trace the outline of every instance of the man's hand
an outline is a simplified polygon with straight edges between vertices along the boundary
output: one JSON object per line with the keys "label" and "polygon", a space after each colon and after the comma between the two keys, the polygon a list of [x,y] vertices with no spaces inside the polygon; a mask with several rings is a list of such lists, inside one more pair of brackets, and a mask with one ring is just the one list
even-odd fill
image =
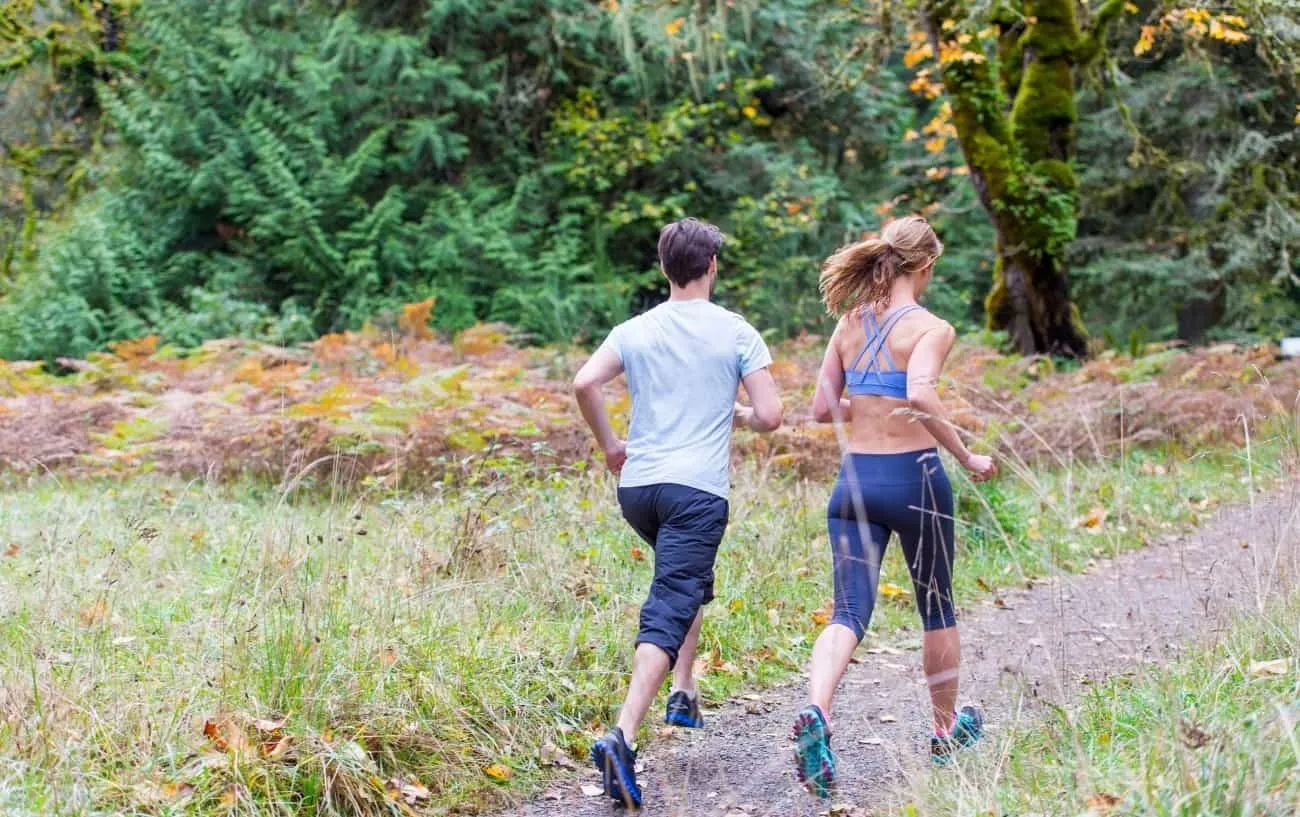
{"label": "man's hand", "polygon": [[619,476],[627,459],[626,446],[625,442],[619,440],[604,450],[605,461],[608,468],[615,476]]}

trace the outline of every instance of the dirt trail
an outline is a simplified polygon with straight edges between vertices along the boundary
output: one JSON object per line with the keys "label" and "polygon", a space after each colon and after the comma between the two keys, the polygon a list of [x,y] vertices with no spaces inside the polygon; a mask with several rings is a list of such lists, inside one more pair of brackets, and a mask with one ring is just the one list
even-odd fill
{"label": "dirt trail", "polygon": [[[1087,682],[1177,657],[1181,650],[1212,635],[1227,617],[1297,584],[1300,579],[1300,488],[1254,505],[1231,507],[1193,533],[1106,561],[1089,573],[1003,594],[1003,608],[988,603],[969,611],[961,623],[964,648],[961,703],[976,702],[984,707],[992,730],[1031,716],[1047,702],[1069,705]],[[703,731],[676,730],[662,738],[652,726],[641,755],[646,817],[701,815],[825,815],[829,805],[804,793],[794,780],[789,734],[795,713],[804,704],[805,684],[799,681],[705,711],[707,726]],[[849,668],[833,714],[833,744],[840,757],[841,782],[834,801],[878,808],[896,805],[908,779],[928,772],[927,697],[918,652],[858,652],[863,662]],[[532,817],[610,815],[612,807],[604,797],[584,797],[579,785],[598,781],[595,771],[585,768],[580,778],[557,780],[544,798],[507,813]]]}

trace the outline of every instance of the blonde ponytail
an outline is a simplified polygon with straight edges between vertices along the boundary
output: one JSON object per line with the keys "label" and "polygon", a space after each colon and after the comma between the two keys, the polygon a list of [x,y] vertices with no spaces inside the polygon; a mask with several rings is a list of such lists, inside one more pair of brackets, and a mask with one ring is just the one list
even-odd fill
{"label": "blonde ponytail", "polygon": [[863,307],[877,308],[887,300],[896,279],[919,273],[942,253],[942,244],[928,223],[920,216],[910,216],[889,222],[879,236],[841,247],[824,262],[819,279],[819,289],[828,312],[837,318]]}

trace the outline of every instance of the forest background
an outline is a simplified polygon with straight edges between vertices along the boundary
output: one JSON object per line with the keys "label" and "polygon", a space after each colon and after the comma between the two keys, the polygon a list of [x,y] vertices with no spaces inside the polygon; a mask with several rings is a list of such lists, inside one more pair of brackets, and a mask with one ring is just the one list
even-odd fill
{"label": "forest background", "polygon": [[[1090,351],[1174,339],[1270,339],[1300,333],[1300,161],[1297,143],[1300,12],[1286,0],[1236,0],[1203,8],[1155,3],[946,3],[718,0],[631,2],[579,0],[323,0],[312,2],[93,0],[9,0],[0,12],[0,358],[77,358],[121,340],[152,335],[181,348],[231,334],[287,344],[365,325],[396,326],[404,304],[429,302],[434,328],[451,334],[483,321],[504,321],[531,342],[586,342],[665,295],[654,261],[657,229],[687,214],[715,221],[727,232],[719,296],[775,339],[826,329],[815,283],[821,258],[898,213],[928,214],[947,244],[930,306],[964,331],[1009,325],[988,311],[1008,241],[999,220],[1047,214],[1040,251],[1062,275],[1045,285],[1072,300]],[[957,68],[996,73],[988,87],[1011,129],[993,137],[1027,144],[1006,161],[1014,191],[982,203],[963,147],[975,145]],[[1030,113],[1065,104],[1063,162],[1034,162]],[[1075,16],[1081,36],[1060,74],[1047,35],[1062,9]],[[985,338],[1027,351],[1082,351],[1084,346],[1010,338],[1005,331]]]}

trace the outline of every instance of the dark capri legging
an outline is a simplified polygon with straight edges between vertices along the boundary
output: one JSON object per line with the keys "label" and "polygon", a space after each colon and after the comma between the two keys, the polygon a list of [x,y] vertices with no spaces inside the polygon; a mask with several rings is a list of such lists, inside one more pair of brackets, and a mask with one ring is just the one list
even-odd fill
{"label": "dark capri legging", "polygon": [[952,570],[954,555],[954,507],[951,486],[936,448],[896,454],[851,454],[846,458],[828,504],[828,529],[833,553],[834,613],[831,622],[851,628],[861,641],[874,610],[882,558],[891,533],[897,533],[910,571],[917,605],[926,632],[954,626],[956,622],[952,598]]}

